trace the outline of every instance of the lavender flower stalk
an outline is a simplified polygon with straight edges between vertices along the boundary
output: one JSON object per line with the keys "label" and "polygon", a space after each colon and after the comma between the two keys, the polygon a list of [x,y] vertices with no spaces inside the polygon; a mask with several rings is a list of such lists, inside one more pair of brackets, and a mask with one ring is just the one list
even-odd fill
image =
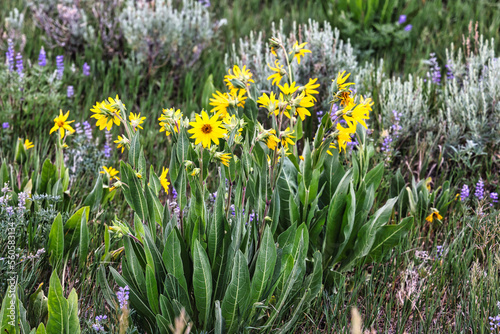
{"label": "lavender flower stalk", "polygon": [[4,129],[8,129],[9,127],[9,123],[8,122],[4,122],[3,124],[2,122],[2,128]]}
{"label": "lavender flower stalk", "polygon": [[60,80],[62,80],[64,71],[64,56],[62,55],[58,55],[56,58],[57,75],[57,79]]}
{"label": "lavender flower stalk", "polygon": [[14,59],[15,55],[14,44],[12,40],[10,39],[8,39],[8,49],[6,53],[6,58],[8,67],[10,72],[13,72],[14,70]]}
{"label": "lavender flower stalk", "polygon": [[120,304],[120,309],[122,309],[128,305],[129,295],[129,287],[127,286],[123,287],[120,287],[118,292],[117,293],[117,297]]}
{"label": "lavender flower stalk", "polygon": [[405,15],[400,15],[398,22],[399,25],[400,23],[400,25],[406,22],[407,16]]}
{"label": "lavender flower stalk", "polygon": [[70,98],[74,96],[74,87],[70,85],[70,86],[67,87],[67,97]]}
{"label": "lavender flower stalk", "polygon": [[475,193],[474,195],[480,200],[482,200],[484,197],[484,183],[481,178],[479,180],[476,185]]}
{"label": "lavender flower stalk", "polygon": [[24,75],[23,70],[23,58],[21,54],[22,53],[17,53],[16,58],[16,71],[21,79]]}
{"label": "lavender flower stalk", "polygon": [[38,65],[42,67],[45,67],[46,65],[46,53],[42,45],[39,55],[38,60]]}
{"label": "lavender flower stalk", "polygon": [[90,75],[90,66],[86,63],[88,62],[85,62],[82,69],[83,75],[88,76]]}
{"label": "lavender flower stalk", "polygon": [[468,198],[470,193],[468,185],[466,185],[464,184],[461,190],[460,196],[460,200],[463,201]]}

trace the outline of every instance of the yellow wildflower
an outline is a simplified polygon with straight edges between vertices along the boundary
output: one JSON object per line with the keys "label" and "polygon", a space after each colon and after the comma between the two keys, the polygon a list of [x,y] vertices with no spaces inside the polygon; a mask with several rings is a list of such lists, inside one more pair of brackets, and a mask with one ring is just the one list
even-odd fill
{"label": "yellow wildflower", "polygon": [[429,222],[433,222],[435,220],[433,219],[442,220],[443,218],[439,213],[439,211],[433,208],[433,212],[427,217],[426,218],[425,220]]}
{"label": "yellow wildflower", "polygon": [[162,168],[162,172],[159,178],[160,182],[164,189],[167,195],[168,193],[168,187],[170,184],[168,180],[167,179],[167,174],[169,170],[168,167],[166,170],[163,166]]}
{"label": "yellow wildflower", "polygon": [[[337,129],[337,138],[338,148],[339,152],[341,152],[343,148],[345,152],[347,144],[347,143],[352,141],[351,134],[355,133],[356,131],[356,127],[354,123],[349,123],[348,121],[347,125],[349,127],[345,128],[341,125],[338,122],[336,127]],[[329,147],[329,148],[334,149],[336,148],[335,143],[332,142]],[[331,151],[327,151],[328,154],[332,155]]]}
{"label": "yellow wildflower", "polygon": [[138,114],[130,113],[129,118],[131,126],[135,129],[137,128],[144,129],[139,125],[142,124],[146,117],[141,117],[141,113]]}
{"label": "yellow wildflower", "polygon": [[59,116],[54,119],[55,124],[52,129],[51,129],[49,134],[53,133],[54,131],[59,130],[62,139],[65,135],[65,130],[69,131],[71,133],[75,132],[75,131],[69,124],[75,121],[66,121],[69,116],[69,111],[65,114],[63,115],[61,108]]}
{"label": "yellow wildflower", "polygon": [[125,146],[130,143],[128,139],[125,137],[121,137],[119,134],[118,136],[118,140],[114,141],[114,143],[118,144],[117,147],[118,149],[121,148],[121,153],[123,153]]}
{"label": "yellow wildflower", "polygon": [[252,78],[252,74],[250,70],[246,69],[246,64],[241,70],[237,65],[233,65],[233,73],[230,68],[228,71],[228,75],[224,76],[224,80],[231,94],[235,94],[237,90],[245,90],[247,86],[249,86],[250,82],[255,82]]}
{"label": "yellow wildflower", "polygon": [[244,107],[244,102],[247,98],[243,89],[238,92],[234,91],[234,93],[222,93],[218,91],[213,94],[213,98],[210,99],[210,105],[215,107],[211,111],[217,114],[222,117],[225,117],[227,114],[227,108],[236,106],[240,107]]}
{"label": "yellow wildflower", "polygon": [[297,97],[297,98],[293,100],[293,104],[296,108],[296,110],[300,117],[302,121],[304,120],[306,115],[309,116],[311,115],[307,108],[314,106],[313,97],[309,95],[310,96],[305,96],[304,92],[302,94]]}
{"label": "yellow wildflower", "polygon": [[276,133],[274,129],[270,130],[270,134],[271,133],[266,139],[266,144],[269,149],[274,150],[275,150],[280,141],[278,137],[276,137]]}
{"label": "yellow wildflower", "polygon": [[29,139],[25,139],[25,141],[23,145],[24,145],[25,150],[29,150],[29,149],[34,147],[34,146],[33,142],[30,142]]}
{"label": "yellow wildflower", "polygon": [[268,64],[269,68],[273,71],[275,72],[266,79],[268,80],[273,79],[272,84],[272,85],[279,84],[283,76],[287,74],[287,72],[283,69],[283,65],[280,65],[278,60],[276,58],[275,62],[275,66],[277,67],[272,67],[272,66]]}
{"label": "yellow wildflower", "polygon": [[117,176],[115,176],[119,174],[119,171],[112,167],[109,167],[103,166],[101,167],[105,170],[104,171],[100,171],[101,174],[106,174],[109,178],[110,179],[114,179],[119,180],[119,177]]}
{"label": "yellow wildflower", "polygon": [[120,111],[116,107],[121,105],[121,101],[119,99],[117,95],[115,100],[110,97],[108,99],[109,102],[104,101],[96,103],[91,110],[94,114],[90,117],[97,120],[96,124],[101,131],[105,128],[109,131],[111,130],[113,123],[118,126],[120,125]]}
{"label": "yellow wildflower", "polygon": [[[315,79],[310,78],[308,83],[304,86],[300,88],[302,89],[306,96],[310,95],[310,96],[319,94],[319,91],[315,90],[320,86],[319,82],[318,84],[316,84],[317,78]],[[313,96],[313,100],[316,101],[316,100]]]}
{"label": "yellow wildflower", "polygon": [[285,131],[281,133],[281,142],[283,147],[288,148],[288,144],[293,145],[295,145],[295,143],[292,139],[296,137],[291,135],[295,132],[288,127],[287,127]]}
{"label": "yellow wildflower", "polygon": [[167,137],[171,134],[172,128],[175,133],[179,133],[180,124],[181,124],[182,115],[183,116],[179,108],[176,112],[174,108],[167,109],[163,109],[162,114],[159,119],[160,123],[159,122],[160,128],[159,132],[165,131]]}
{"label": "yellow wildflower", "polygon": [[231,158],[231,154],[230,153],[216,152],[214,156],[217,159],[221,161],[221,163],[227,167],[229,167],[229,162]]}
{"label": "yellow wildflower", "polygon": [[348,86],[355,84],[353,83],[347,83],[345,82],[351,74],[349,73],[345,76],[343,75],[347,72],[345,71],[341,73],[339,72],[337,77],[336,80],[335,79],[339,91],[345,90]]}
{"label": "yellow wildflower", "polygon": [[267,109],[269,113],[275,113],[275,115],[278,115],[279,111],[278,104],[279,100],[275,98],[277,97],[276,96],[274,92],[271,92],[269,97],[265,92],[262,96],[258,98],[257,102],[260,103],[259,107],[262,107]]}
{"label": "yellow wildflower", "polygon": [[297,84],[294,82],[290,85],[287,83],[286,83],[282,86],[283,85],[278,85],[278,86],[283,93],[283,94],[288,95],[290,95],[296,92],[299,88],[298,86],[294,86]]}
{"label": "yellow wildflower", "polygon": [[195,116],[197,121],[188,123],[194,128],[187,131],[194,135],[190,137],[195,139],[195,145],[202,143],[203,147],[206,148],[211,146],[211,142],[214,142],[217,146],[219,143],[219,138],[223,137],[227,134],[227,130],[220,127],[222,121],[218,121],[218,115],[216,114],[210,118],[208,116],[205,111],[202,111],[201,116],[197,114]]}
{"label": "yellow wildflower", "polygon": [[299,57],[303,56],[307,53],[311,53],[311,51],[307,49],[303,49],[307,42],[305,42],[299,45],[298,42],[294,42],[296,43],[294,44],[291,52],[289,53],[292,54],[293,52],[294,58],[296,58],[299,65],[301,60],[301,58]]}

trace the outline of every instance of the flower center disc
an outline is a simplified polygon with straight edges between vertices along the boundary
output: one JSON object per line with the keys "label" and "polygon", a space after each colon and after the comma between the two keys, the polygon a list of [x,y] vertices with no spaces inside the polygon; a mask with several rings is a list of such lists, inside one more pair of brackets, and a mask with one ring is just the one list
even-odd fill
{"label": "flower center disc", "polygon": [[63,121],[57,121],[57,125],[60,127],[63,127],[65,124],[65,122]]}
{"label": "flower center disc", "polygon": [[208,134],[212,132],[212,128],[211,125],[207,124],[206,124],[202,126],[201,131],[206,134]]}

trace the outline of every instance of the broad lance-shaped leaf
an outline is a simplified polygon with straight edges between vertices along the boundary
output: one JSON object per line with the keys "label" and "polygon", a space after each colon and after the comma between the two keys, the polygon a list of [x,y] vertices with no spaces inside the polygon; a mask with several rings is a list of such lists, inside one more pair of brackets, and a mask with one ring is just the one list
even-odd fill
{"label": "broad lance-shaped leaf", "polygon": [[238,332],[239,318],[246,309],[249,295],[250,283],[250,279],[247,262],[242,252],[238,250],[234,258],[231,280],[227,289],[221,306],[222,314],[226,321],[227,333],[233,333]]}
{"label": "broad lance-shaped leaf", "polygon": [[269,226],[266,226],[259,251],[257,255],[257,261],[255,267],[255,272],[252,279],[252,288],[251,304],[260,301],[265,289],[268,285],[273,274],[277,256],[276,249],[271,231]]}
{"label": "broad lance-shaped leaf", "polygon": [[343,263],[341,268],[342,270],[347,269],[353,264],[355,260],[365,257],[373,246],[377,231],[384,225],[385,225],[391,216],[393,207],[397,199],[398,198],[388,199],[386,204],[376,212],[372,218],[359,230],[354,248],[347,260]]}
{"label": "broad lance-shaped leaf", "polygon": [[123,192],[127,201],[132,208],[138,215],[141,220],[149,221],[149,216],[147,203],[141,183],[131,166],[122,162],[121,161],[120,171],[125,183],[128,184],[123,187]]}
{"label": "broad lance-shaped leaf", "polygon": [[94,211],[98,209],[102,198],[103,192],[103,187],[102,176],[103,175],[99,174],[97,181],[92,191],[91,192],[86,198],[84,202],[84,206],[89,206],[91,207],[91,211]]}
{"label": "broad lance-shaped leaf", "polygon": [[68,297],[68,313],[69,329],[68,334],[80,334],[81,331],[80,326],[78,315],[78,297],[76,292],[73,288]]}
{"label": "broad lance-shaped leaf", "polygon": [[212,286],[212,279],[209,261],[205,251],[198,240],[195,239],[193,251],[193,264],[194,268],[193,275],[193,287],[196,304],[199,314],[200,321],[203,323],[203,329],[205,330],[211,318],[210,315],[210,309],[213,289]]}
{"label": "broad lance-shaped leaf", "polygon": [[281,216],[288,222],[290,222],[290,215],[289,210],[290,206],[289,202],[290,196],[297,194],[297,171],[295,167],[291,161],[286,157],[283,162],[283,166],[278,181],[278,189],[281,200],[282,200],[280,204],[281,208]]}
{"label": "broad lance-shaped leaf", "polygon": [[150,265],[148,265],[150,264],[146,265],[146,287],[149,304],[152,310],[155,314],[159,314],[159,299],[157,283],[154,272]]}
{"label": "broad lance-shaped leaf", "polygon": [[133,136],[130,145],[130,149],[128,154],[129,160],[130,165],[134,166],[137,170],[138,169],[140,153],[141,152],[141,148],[139,139],[140,139],[139,131],[137,131]]}
{"label": "broad lance-shaped leaf", "polygon": [[52,164],[48,158],[44,161],[42,168],[41,177],[40,189],[40,193],[45,193],[47,190],[47,185],[49,181],[54,175],[56,171],[56,167]]}
{"label": "broad lance-shaped leaf", "polygon": [[18,315],[18,305],[17,290],[18,288],[16,283],[13,293],[10,289],[5,293],[0,311],[0,333],[11,333],[16,334],[20,333],[20,330],[16,323],[16,320],[10,317],[11,313],[11,304],[14,300],[14,313],[17,319]]}
{"label": "broad lance-shaped leaf", "polygon": [[181,254],[181,243],[174,228],[169,235],[165,244],[165,247],[162,256],[165,267],[168,273],[174,276],[178,280],[180,285],[187,291],[188,290],[183,265]]}
{"label": "broad lance-shaped leaf", "polygon": [[370,251],[369,256],[370,261],[382,261],[385,255],[388,254],[391,249],[397,245],[400,241],[408,232],[410,230],[414,220],[414,217],[405,217],[399,224],[395,225],[386,225],[381,227],[377,234],[373,245]]}
{"label": "broad lance-shaped leaf", "polygon": [[[215,264],[217,255],[220,252],[224,235],[224,196],[217,196],[211,222],[209,227],[208,240],[207,244],[208,254],[212,264]],[[219,186],[218,193],[223,193],[224,188],[224,184],[222,180]]]}
{"label": "broad lance-shaped leaf", "polygon": [[64,235],[62,219],[60,212],[55,219],[52,225],[49,235],[49,244],[48,248],[50,256],[50,262],[53,268],[61,261],[62,261],[64,249]]}
{"label": "broad lance-shaped leaf", "polygon": [[334,252],[334,256],[333,260],[331,264],[335,264],[343,258],[345,252],[350,250],[349,243],[352,237],[355,222],[357,203],[357,199],[354,191],[354,187],[352,183],[350,185],[349,194],[346,198],[346,207],[344,212],[342,216],[342,223],[341,227],[335,248]]}
{"label": "broad lance-shaped leaf", "polygon": [[78,249],[79,255],[79,263],[82,267],[85,263],[88,255],[89,241],[89,233],[87,225],[87,221],[84,209],[84,213],[81,218],[80,234],[79,251]]}
{"label": "broad lance-shaped leaf", "polygon": [[49,286],[48,303],[48,313],[49,315],[46,330],[48,334],[69,334],[68,307],[68,301],[64,298],[63,291],[60,281],[55,271],[51,275]]}
{"label": "broad lance-shaped leaf", "polygon": [[223,321],[221,309],[220,302],[221,301],[217,300],[215,302],[215,319],[214,334],[223,334]]}

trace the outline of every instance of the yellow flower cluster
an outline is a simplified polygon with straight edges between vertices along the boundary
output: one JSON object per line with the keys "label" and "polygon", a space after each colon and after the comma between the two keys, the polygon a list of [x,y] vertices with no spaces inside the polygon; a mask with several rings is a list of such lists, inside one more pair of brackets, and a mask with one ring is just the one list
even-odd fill
{"label": "yellow flower cluster", "polygon": [[[337,86],[337,91],[334,95],[334,99],[331,103],[339,102],[340,106],[344,108],[336,112],[336,121],[342,117],[346,122],[347,128],[338,123],[336,125],[336,130],[333,135],[336,136],[339,152],[343,149],[345,150],[348,143],[352,141],[352,136],[356,131],[356,127],[358,123],[367,129],[367,125],[365,121],[369,119],[369,113],[372,109],[373,102],[371,98],[364,98],[360,95],[359,103],[356,103],[356,95],[355,97],[349,87],[350,86],[355,84],[351,82],[346,82],[350,75],[349,72],[346,76],[346,71],[341,73],[339,72],[337,77],[334,81]],[[337,148],[336,143],[331,143],[329,148]]]}

